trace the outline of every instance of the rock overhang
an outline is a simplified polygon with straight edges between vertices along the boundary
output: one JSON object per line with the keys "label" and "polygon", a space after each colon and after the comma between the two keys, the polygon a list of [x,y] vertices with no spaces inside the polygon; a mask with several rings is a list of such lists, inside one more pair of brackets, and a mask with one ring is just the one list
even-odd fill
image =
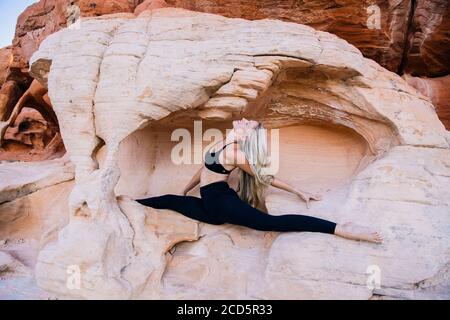
{"label": "rock overhang", "polygon": [[[87,286],[74,294],[78,297],[161,297],[161,280],[166,269],[176,273],[173,284],[190,282],[190,266],[166,262],[167,245],[145,229],[150,225],[160,227],[154,211],[142,207],[124,196],[117,201],[114,189],[120,177],[117,161],[120,142],[144,127],[152,127],[171,117],[228,121],[245,113],[253,113],[273,128],[313,121],[338,124],[350,128],[365,138],[375,154],[385,156],[372,163],[352,180],[344,198],[333,201],[333,210],[324,213],[324,218],[341,220],[345,218],[382,228],[387,236],[385,247],[331,240],[327,235],[281,234],[251,265],[257,268],[244,284],[250,288],[250,296],[279,298],[282,291],[293,297],[342,297],[367,298],[374,294],[397,296],[414,294],[419,282],[432,286],[448,264],[448,191],[442,187],[448,184],[448,151],[447,133],[437,118],[432,105],[399,77],[362,56],[358,50],[335,36],[298,25],[273,20],[249,21],[174,9],[161,9],[143,14],[138,18],[118,16],[84,19],[79,30],[63,30],[46,39],[31,60],[31,69],[38,68],[34,74],[48,75],[49,94],[59,119],[65,144],[75,168],[75,185],[68,200],[71,221],[59,234],[59,239],[45,247],[39,256],[36,272],[38,283],[45,289],[69,295],[73,294],[65,287],[66,265],[82,264]],[[192,256],[206,271],[211,266],[195,253],[205,247],[221,249],[208,251],[208,261],[222,258],[215,253],[227,252],[239,258],[240,248],[226,246],[231,236],[238,240],[243,230],[234,227],[227,231],[215,229],[208,235],[208,226],[200,226],[206,236],[201,238],[189,220],[188,233],[179,239],[192,241]],[[367,288],[363,270],[369,262],[379,264],[383,271],[383,287],[377,291]],[[284,213],[288,207],[298,209],[298,203],[274,199],[268,202],[274,214]],[[197,270],[203,276],[193,293],[198,295],[218,281],[216,277]],[[94,161],[101,140],[105,143],[105,155],[101,164]],[[248,242],[260,249],[259,235],[249,233]],[[332,267],[321,263],[325,246]],[[177,216],[167,222],[167,229],[182,218]],[[96,244],[88,253],[83,248],[92,242]],[[296,272],[294,276],[285,272],[285,265]],[[244,271],[235,269],[229,264],[232,275]],[[228,287],[231,297],[241,294]],[[295,251],[299,244],[309,250]],[[405,264],[415,269],[404,272]],[[172,297],[178,295],[169,289],[167,294]],[[210,296],[222,296],[223,292],[214,292]],[[149,290],[146,295],[141,292],[145,286]],[[223,272],[221,264],[214,267]]]}
{"label": "rock overhang", "polygon": [[[446,131],[436,116],[432,104],[395,74],[386,70],[373,61],[363,57],[358,49],[336,36],[302,25],[270,19],[251,21],[173,8],[163,8],[149,12],[145,11],[137,18],[125,14],[83,19],[80,29],[64,29],[48,37],[30,60],[30,72],[44,83],[49,70],[49,93],[56,110],[71,108],[90,108],[95,116],[94,134],[104,140],[122,140],[135,130],[180,110],[194,109],[200,119],[228,120],[267,107],[273,109],[287,101],[293,106],[292,117],[296,117],[295,110],[304,110],[304,118],[297,115],[300,122],[309,117],[319,121],[338,123],[351,128],[364,136],[375,153],[382,153],[395,145],[403,144],[447,148]],[[114,123],[114,115],[121,118],[121,125],[113,132],[106,122]]]}

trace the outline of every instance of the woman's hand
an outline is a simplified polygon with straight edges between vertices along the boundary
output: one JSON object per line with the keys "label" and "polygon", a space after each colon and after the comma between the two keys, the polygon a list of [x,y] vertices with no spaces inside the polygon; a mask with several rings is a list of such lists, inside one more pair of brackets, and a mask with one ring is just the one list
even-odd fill
{"label": "woman's hand", "polygon": [[307,209],[308,208],[309,210],[310,204],[309,206],[309,202],[312,198],[312,200],[321,200],[322,198],[322,196],[318,194],[314,194],[302,191],[303,192],[299,192],[296,194],[306,202]]}

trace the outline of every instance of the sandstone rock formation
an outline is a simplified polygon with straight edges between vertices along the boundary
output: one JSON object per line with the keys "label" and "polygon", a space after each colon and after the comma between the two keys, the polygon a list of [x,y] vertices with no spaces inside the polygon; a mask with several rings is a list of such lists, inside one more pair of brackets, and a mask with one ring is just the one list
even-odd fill
{"label": "sandstone rock formation", "polygon": [[[373,59],[390,70],[401,74],[405,71],[416,76],[444,76],[448,74],[448,60],[450,45],[447,39],[450,6],[447,0],[416,1],[406,0],[387,1],[383,0],[372,1],[311,1],[285,0],[281,1],[223,0],[192,1],[188,0],[115,0],[111,1],[97,0],[75,0],[75,4],[80,7],[81,16],[88,17],[121,12],[139,14],[143,11],[170,6],[186,8],[197,11],[215,13],[230,17],[253,19],[271,18],[300,23],[309,25],[319,30],[326,31],[336,34],[360,49],[365,56]],[[27,8],[18,19],[16,34],[12,48],[13,60],[5,76],[8,80],[0,90],[0,113],[9,114],[32,82],[28,72],[28,60],[45,37],[67,26],[66,8],[69,0],[42,0]],[[31,160],[42,160],[50,157],[48,151],[44,151],[37,145],[32,147],[18,144],[21,139],[15,139],[13,152],[8,151],[2,159]],[[55,150],[64,150],[61,143]],[[0,86],[2,76],[0,62]],[[8,121],[3,116],[0,121]]]}
{"label": "sandstone rock formation", "polygon": [[415,8],[411,26],[411,30],[408,36],[408,46],[406,49],[406,61],[405,71],[416,76],[421,76],[436,77],[448,75],[450,72],[450,42],[449,38],[450,32],[450,2],[446,0],[416,0]]}
{"label": "sandstone rock formation", "polygon": [[443,123],[447,129],[450,129],[450,92],[448,89],[450,86],[450,75],[444,76],[445,77],[429,78],[413,77],[409,75],[404,75],[405,80],[411,85],[420,91],[424,96],[428,97],[435,107],[438,115],[440,119]]}
{"label": "sandstone rock formation", "polygon": [[[26,180],[11,183],[15,163],[0,163],[2,181],[8,181],[0,190],[4,203],[0,205],[0,238],[10,239],[10,249],[34,271],[38,285],[54,296],[84,298],[364,298],[449,298],[450,224],[449,210],[450,154],[448,133],[440,122],[430,101],[398,76],[366,58],[353,46],[334,35],[303,25],[273,20],[249,21],[171,8],[144,11],[136,18],[130,14],[83,18],[81,29],[63,29],[46,38],[30,61],[30,72],[48,91],[67,151],[59,168],[69,159],[74,166],[74,181],[68,181],[60,175],[67,169],[54,169],[55,185],[36,186],[38,169],[32,169]],[[383,245],[355,242],[323,234],[262,232],[232,225],[214,226],[191,220],[175,212],[145,207],[132,200],[151,195],[179,192],[199,165],[176,165],[171,160],[171,150],[177,142],[170,139],[173,129],[184,128],[194,135],[194,120],[202,120],[203,129],[226,129],[232,120],[244,116],[260,120],[269,128],[280,128],[280,177],[301,188],[325,193],[322,201],[313,203],[309,212],[300,200],[276,190],[270,190],[266,203],[271,214],[297,213],[314,215],[339,222],[352,221],[378,228],[386,239]],[[191,150],[194,159],[208,142],[206,137]],[[379,270],[380,286],[370,284],[372,270]],[[30,206],[29,215],[20,214],[24,205]],[[21,247],[20,237],[30,239]],[[49,191],[53,195],[51,204],[47,200]]]}
{"label": "sandstone rock formation", "polygon": [[65,156],[59,159],[33,162],[1,162],[0,168],[0,299],[46,299],[53,297],[43,290],[37,287],[34,275],[34,269],[39,252],[46,243],[55,240],[58,232],[68,222],[68,215],[63,213],[67,210],[67,198],[73,185],[74,169],[69,157]]}
{"label": "sandstone rock formation", "polygon": [[165,0],[146,0],[139,4],[134,11],[134,14],[137,15],[141,14],[144,11],[149,10],[153,10],[166,7],[170,7],[169,6]]}
{"label": "sandstone rock formation", "polygon": [[6,80],[7,76],[8,69],[12,59],[11,48],[11,46],[0,49],[0,87],[3,85]]}
{"label": "sandstone rock formation", "polygon": [[[28,62],[30,57],[38,48],[41,42],[49,35],[57,31],[66,26],[66,20],[65,11],[70,1],[64,0],[47,0],[37,2],[28,7],[18,18],[15,37],[13,41],[13,50],[15,67],[24,69],[28,69]],[[126,12],[133,12],[139,2],[138,0],[111,0],[107,1],[101,0],[78,0],[74,3],[79,6],[82,16],[100,16],[98,15]]]}
{"label": "sandstone rock formation", "polygon": [[[143,10],[160,8],[166,6],[186,8],[192,10],[254,20],[268,18],[278,19],[310,25],[319,30],[331,32],[345,39],[361,50],[365,56],[373,59],[392,71],[398,71],[401,67],[403,56],[407,57],[405,65],[408,72],[416,75],[437,76],[448,74],[448,51],[450,47],[445,37],[449,30],[448,26],[450,6],[446,0],[417,1],[413,3],[409,0],[385,1],[386,0],[366,1],[310,1],[306,2],[295,0],[282,1],[220,0],[195,1],[189,0],[115,0],[111,1],[97,0],[75,0],[75,4],[80,7],[81,15],[87,17],[123,12],[140,14]],[[13,49],[16,66],[26,72],[30,56],[38,48],[41,41],[50,34],[60,29],[66,25],[65,11],[68,1],[62,0],[46,0],[32,5],[19,16],[16,34],[13,44]],[[380,15],[380,29],[377,22],[378,11]],[[409,47],[404,47],[407,41]]]}
{"label": "sandstone rock formation", "polygon": [[[449,73],[449,66],[448,61],[450,46],[448,41],[450,4],[445,0],[400,0],[392,1],[378,0],[312,1],[286,0],[287,1],[217,0],[196,1],[192,0],[166,0],[168,5],[198,11],[219,14],[229,17],[236,17],[250,19],[274,18],[308,25],[320,30],[333,33],[348,41],[360,49],[365,56],[375,60],[391,71],[402,73],[405,66],[409,73],[413,73],[417,76],[441,76]],[[148,4],[155,0],[147,0]],[[405,42],[410,43],[406,48]]]}
{"label": "sandstone rock formation", "polygon": [[[7,49],[1,49],[0,54],[0,121],[2,121],[2,131],[6,130],[5,126],[12,122],[8,120],[10,115],[22,96],[27,94],[27,90],[30,86],[32,80],[28,73],[28,63],[31,56],[38,48],[41,42],[49,35],[67,26],[66,8],[69,4],[69,0],[42,0],[31,5],[18,17],[15,36],[11,47]],[[3,148],[0,159],[30,161],[43,160],[59,156],[65,150],[59,135],[59,128],[53,133],[53,141],[49,147],[43,150],[39,143],[30,145],[20,143],[21,139],[14,138],[9,146]],[[80,8],[82,16],[96,16],[113,13],[128,12],[132,13],[140,1],[136,0],[114,0],[110,1],[86,0],[74,1]],[[48,131],[54,130],[49,127],[56,127],[52,118],[47,118],[45,114],[41,114],[46,125]],[[38,115],[31,122],[42,122]],[[9,129],[14,132],[15,128]],[[5,64],[8,60],[7,67]]]}
{"label": "sandstone rock formation", "polygon": [[[15,160],[20,157],[21,161],[27,161],[51,159],[61,157],[65,152],[64,146],[59,132],[58,121],[54,112],[47,94],[47,89],[35,80],[29,88],[14,107],[9,113],[0,114],[1,118],[5,118],[5,121],[0,121],[0,146],[3,150],[0,154],[0,160]],[[25,152],[26,148],[28,148],[28,153]]]}
{"label": "sandstone rock formation", "polygon": [[[303,1],[293,0],[289,1],[215,0],[200,1],[184,0],[166,0],[167,5],[198,11],[219,14],[229,17],[236,17],[250,19],[274,18],[308,25],[320,30],[335,34],[346,40],[360,49],[364,56],[373,59],[389,70],[402,74],[406,72],[415,76],[437,77],[449,75],[450,71],[450,44],[449,40],[450,26],[450,2],[446,0],[386,1],[382,0],[376,1]],[[447,105],[441,103],[438,107],[438,116],[444,115],[441,119],[448,129],[446,114],[450,112]],[[163,7],[164,1],[146,0],[140,7],[148,6]],[[376,25],[379,13],[379,25],[374,28],[368,24]]]}
{"label": "sandstone rock formation", "polygon": [[[45,299],[50,298],[48,294],[36,287],[35,282],[32,276],[32,270],[31,270],[11,254],[6,251],[0,251],[0,299],[4,300],[19,299],[26,299],[31,296],[38,298]],[[1,244],[0,248],[2,248]]]}

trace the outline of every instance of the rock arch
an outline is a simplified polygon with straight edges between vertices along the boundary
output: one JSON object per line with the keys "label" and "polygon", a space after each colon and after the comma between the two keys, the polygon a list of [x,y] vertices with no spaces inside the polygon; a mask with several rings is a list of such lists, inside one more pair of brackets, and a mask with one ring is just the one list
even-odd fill
{"label": "rock arch", "polygon": [[[145,11],[136,18],[132,15],[122,14],[83,19],[79,30],[65,29],[49,36],[30,60],[31,72],[41,83],[48,83],[49,96],[59,120],[62,135],[68,154],[75,167],[75,185],[69,200],[71,221],[60,233],[58,241],[49,245],[41,252],[36,271],[41,287],[67,295],[88,298],[103,296],[116,297],[163,296],[164,288],[161,282],[167,263],[167,252],[177,243],[168,234],[162,241],[145,229],[146,211],[125,197],[118,200],[114,189],[120,178],[118,158],[121,143],[139,130],[168,118],[191,117],[225,122],[246,113],[265,120],[271,127],[281,127],[296,123],[329,122],[350,128],[364,138],[374,155],[382,157],[394,150],[406,150],[411,154],[433,152],[440,162],[448,151],[447,133],[435,114],[432,104],[397,76],[362,56],[358,50],[340,38],[302,25],[272,20],[249,21],[171,8],[165,8],[149,12]],[[86,286],[75,292],[68,290],[64,283],[66,275],[63,265],[82,264]],[[183,241],[199,240],[200,235],[192,221],[180,220],[177,231]],[[276,285],[285,282],[279,279],[273,285],[264,287],[258,295],[269,297],[276,294]],[[269,252],[270,257],[284,252],[288,235],[284,235],[275,242],[283,249]],[[105,159],[99,164],[94,155],[103,142],[105,146]],[[280,266],[271,258],[265,277]],[[378,160],[361,175],[368,175],[380,165]],[[359,287],[348,294],[357,296],[366,289]],[[357,206],[351,196],[344,206]],[[351,193],[356,194],[358,189],[353,183]],[[302,239],[321,237],[301,235]]]}

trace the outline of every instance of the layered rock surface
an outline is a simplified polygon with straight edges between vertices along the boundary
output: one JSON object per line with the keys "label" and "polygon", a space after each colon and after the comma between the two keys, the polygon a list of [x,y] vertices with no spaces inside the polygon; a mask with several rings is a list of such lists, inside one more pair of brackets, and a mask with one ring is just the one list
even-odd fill
{"label": "layered rock surface", "polygon": [[404,75],[405,80],[412,86],[419,90],[421,94],[429,98],[435,107],[437,114],[444,125],[448,130],[450,127],[450,92],[448,89],[450,85],[450,75],[445,76],[443,77],[429,78],[413,77],[409,75]]}
{"label": "layered rock surface", "polygon": [[[353,0],[335,1],[322,1],[318,0],[308,1],[291,0],[283,1],[266,0],[262,1],[243,0],[208,0],[204,1],[182,0],[165,0],[168,5],[192,10],[248,19],[255,19],[274,18],[308,25],[320,30],[335,34],[348,41],[362,51],[365,56],[373,59],[389,70],[402,73],[404,69],[416,76],[441,76],[450,73],[448,61],[450,46],[448,41],[450,4],[445,0],[422,0],[412,1],[406,0],[387,1],[383,0],[371,1],[357,1]],[[162,1],[148,0],[144,3],[154,3]]]}
{"label": "layered rock surface", "polygon": [[[44,139],[39,138],[30,145],[24,142],[34,137],[27,132],[19,131],[21,136],[25,135],[27,138],[16,137],[17,127],[14,123],[8,124],[9,117],[20,98],[27,94],[32,80],[28,72],[29,60],[32,54],[38,49],[41,42],[49,35],[67,26],[68,15],[67,10],[70,1],[62,0],[41,0],[31,5],[17,18],[16,32],[11,46],[0,50],[0,130],[1,134],[0,139],[0,160],[38,161],[58,157],[65,151],[57,126],[47,114],[36,115],[22,125],[31,126],[36,123],[42,123],[46,128],[40,131],[40,135],[51,134],[52,139],[48,139],[48,145]],[[76,5],[80,7],[81,16],[96,16],[107,14],[126,12],[132,13],[141,1],[135,0],[77,0]],[[12,126],[9,135],[5,138],[4,125]],[[30,103],[29,107],[40,110]],[[19,118],[24,118],[25,114]],[[51,108],[50,104],[46,107]],[[4,137],[6,141],[2,142]]]}
{"label": "layered rock surface", "polygon": [[3,85],[6,80],[7,76],[7,72],[12,59],[12,55],[11,50],[12,52],[11,46],[0,49],[0,87]]}
{"label": "layered rock surface", "polygon": [[[270,18],[310,25],[318,30],[326,31],[336,34],[357,47],[365,56],[373,59],[390,70],[402,74],[406,72],[415,76],[435,77],[448,75],[449,69],[450,43],[448,42],[450,5],[447,0],[419,1],[404,0],[390,1],[381,0],[373,1],[300,1],[296,0],[274,1],[260,1],[212,0],[202,1],[180,0],[115,0],[111,1],[97,0],[78,0],[74,1],[83,17],[99,16],[114,13],[133,13],[137,15],[144,11],[165,7],[180,7],[196,11],[220,14],[229,17],[238,17],[252,20],[257,19]],[[0,61],[0,82],[6,81],[0,90],[0,124],[5,126],[9,114],[31,83],[31,79],[28,73],[28,63],[31,56],[47,36],[67,26],[67,0],[42,0],[27,8],[18,19],[14,41],[10,49],[13,58],[10,62],[8,69],[2,73],[2,65]],[[38,161],[60,156],[65,150],[59,135],[54,132],[52,144],[42,148],[43,138],[33,139],[28,132],[20,132],[20,136],[16,136],[14,128],[9,136],[13,138],[2,143],[4,136],[0,136],[3,154],[2,159],[9,160]],[[445,124],[448,107],[441,104],[437,107],[439,116]],[[44,117],[44,121],[48,123],[44,134],[51,132],[52,120]],[[23,125],[42,122],[38,116]],[[28,140],[35,141],[30,145],[24,142]]]}
{"label": "layered rock surface", "polygon": [[[57,116],[69,159],[74,166],[74,180],[54,185],[59,191],[48,219],[36,218],[47,206],[45,192],[50,186],[29,186],[31,193],[14,195],[10,190],[0,208],[7,222],[0,230],[0,237],[15,240],[25,233],[31,239],[23,249],[19,244],[10,245],[34,272],[39,286],[57,297],[98,298],[317,298],[449,298],[449,206],[450,154],[447,132],[438,118],[431,103],[401,78],[362,56],[359,50],[336,36],[302,25],[272,20],[251,21],[170,8],[143,12],[137,18],[128,14],[83,19],[81,29],[64,29],[48,37],[31,59],[31,74],[46,87]],[[184,128],[195,136],[194,120],[202,120],[203,129],[226,130],[232,120],[244,116],[262,121],[269,128],[280,129],[280,177],[300,188],[324,193],[323,201],[315,202],[308,211],[301,200],[271,188],[265,204],[271,214],[295,213],[312,215],[340,222],[352,221],[378,228],[386,239],[383,245],[355,242],[323,234],[262,232],[232,225],[212,226],[189,219],[175,212],[145,207],[132,200],[146,196],[179,192],[200,165],[177,165],[171,161],[171,152],[176,144],[170,137],[175,129]],[[200,157],[208,138],[193,141],[192,158]],[[368,286],[371,270],[380,270],[380,286]],[[19,214],[24,203],[39,204],[28,217]],[[14,190],[40,179],[35,171]],[[33,219],[46,220],[45,227],[35,229]],[[68,285],[69,276],[79,277],[79,286]],[[6,166],[4,176],[13,176]],[[63,181],[60,174],[56,169],[56,180]]]}
{"label": "layered rock surface", "polygon": [[450,2],[446,0],[435,0],[431,1],[423,0],[416,0],[415,5],[414,14],[411,22],[406,51],[405,71],[416,76],[438,77],[448,75],[450,71]]}

